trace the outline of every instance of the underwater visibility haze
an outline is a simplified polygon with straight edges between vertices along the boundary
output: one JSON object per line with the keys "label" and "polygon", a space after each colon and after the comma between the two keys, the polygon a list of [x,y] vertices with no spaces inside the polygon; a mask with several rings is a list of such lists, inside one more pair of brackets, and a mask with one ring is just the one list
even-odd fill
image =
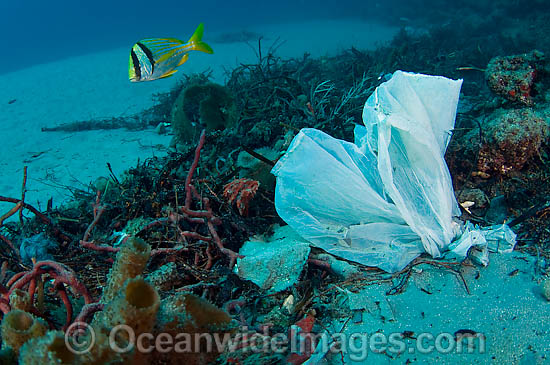
{"label": "underwater visibility haze", "polygon": [[1,39],[10,57],[2,57],[0,64],[1,73],[35,64],[47,62],[64,57],[105,50],[132,44],[142,38],[155,36],[176,37],[188,36],[186,32],[192,31],[200,22],[204,22],[210,31],[229,29],[241,29],[260,24],[356,15],[368,15],[369,3],[350,0],[336,3],[332,2],[292,1],[262,2],[248,0],[234,1],[166,1],[158,5],[142,0],[113,2],[104,0],[75,2],[66,0],[47,2],[33,0],[24,2],[16,1],[6,1],[0,4],[0,23]]}

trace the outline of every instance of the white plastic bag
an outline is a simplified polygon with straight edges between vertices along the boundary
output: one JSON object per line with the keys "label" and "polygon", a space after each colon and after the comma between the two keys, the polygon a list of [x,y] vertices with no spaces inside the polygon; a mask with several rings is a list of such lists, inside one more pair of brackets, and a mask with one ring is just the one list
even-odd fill
{"label": "white plastic bag", "polygon": [[453,222],[452,218],[461,214],[454,195],[451,178],[444,157],[454,124],[462,80],[451,80],[443,77],[406,73],[397,71],[389,81],[379,86],[366,102],[363,113],[363,121],[367,129],[365,139],[366,145],[378,155],[378,169],[386,191],[411,229],[420,236],[425,250],[434,257],[439,257],[456,233],[458,228]]}
{"label": "white plastic bag", "polygon": [[443,158],[453,127],[462,80],[408,73],[397,71],[390,80],[379,86],[365,104],[363,115],[364,127],[358,126],[355,131],[355,143],[339,140],[315,129],[302,129],[272,171],[277,178],[275,201],[277,211],[283,220],[308,241],[334,255],[370,266],[376,266],[390,272],[398,271],[424,251],[438,258],[458,232],[458,226],[452,217],[460,214],[453,190],[449,172]]}

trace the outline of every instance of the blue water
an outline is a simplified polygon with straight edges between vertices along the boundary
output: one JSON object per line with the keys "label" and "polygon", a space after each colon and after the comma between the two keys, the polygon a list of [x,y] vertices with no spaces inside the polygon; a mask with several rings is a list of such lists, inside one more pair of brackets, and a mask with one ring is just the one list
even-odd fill
{"label": "blue water", "polygon": [[251,25],[315,19],[321,18],[358,17],[378,17],[380,5],[372,1],[343,0],[339,1],[309,1],[305,0],[263,1],[252,0],[230,1],[176,1],[172,0],[156,2],[142,0],[124,1],[101,0],[91,1],[77,1],[5,0],[0,2],[0,43],[2,47],[0,62],[0,74],[9,71],[70,56],[118,47],[130,46],[137,40],[145,37],[166,36],[188,37],[199,22],[204,22],[209,31],[234,28],[241,29]]}
{"label": "blue water", "polygon": [[267,1],[251,0],[181,1],[169,0],[158,2],[148,0],[118,1],[99,0],[93,1],[80,1],[2,0],[0,4],[0,41],[1,47],[0,74],[34,64],[47,62],[70,56],[131,45],[137,40],[145,37],[170,36],[187,37],[199,22],[204,22],[208,30],[241,29],[259,24],[304,21],[315,19],[335,19],[351,17],[403,26],[403,20],[410,21],[417,20],[429,24],[466,20],[473,14],[490,23],[490,27],[514,25],[507,19],[499,23],[498,19],[506,15],[518,21],[532,13],[548,11],[544,1],[530,1],[530,6],[523,6],[521,1],[502,1],[495,3],[491,1],[399,0],[344,0],[334,1],[288,0]]}

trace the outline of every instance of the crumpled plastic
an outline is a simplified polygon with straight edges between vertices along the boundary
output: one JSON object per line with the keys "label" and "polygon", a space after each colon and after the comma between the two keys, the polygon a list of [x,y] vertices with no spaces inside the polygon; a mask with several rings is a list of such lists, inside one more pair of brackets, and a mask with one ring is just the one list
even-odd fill
{"label": "crumpled plastic", "polygon": [[[354,143],[336,139],[321,131],[309,128],[302,129],[294,138],[286,153],[271,170],[276,177],[275,205],[279,216],[301,236],[312,244],[336,256],[369,266],[375,266],[389,272],[399,271],[424,251],[437,259],[446,251],[454,238],[461,235],[463,228],[453,219],[460,215],[449,172],[444,157],[454,124],[462,80],[397,71],[390,80],[380,85],[365,103],[363,114],[364,126],[356,126]],[[461,255],[465,252],[464,247],[479,244],[482,240],[464,240],[461,245]]]}
{"label": "crumpled plastic", "polygon": [[[484,266],[487,266],[489,262],[489,252],[496,253],[508,253],[512,252],[516,242],[516,234],[512,231],[510,227],[505,224],[496,225],[485,227],[481,227],[474,225],[467,221],[462,230],[461,235],[454,240],[448,247],[450,253],[449,257],[454,256],[459,258],[470,257],[474,263]],[[474,250],[470,250],[471,246],[476,246]]]}
{"label": "crumpled plastic", "polygon": [[37,261],[52,260],[53,258],[52,253],[58,248],[59,244],[55,241],[49,238],[44,232],[36,234],[23,240],[19,248],[20,254],[21,259],[23,263],[32,265],[32,258],[36,259]]}

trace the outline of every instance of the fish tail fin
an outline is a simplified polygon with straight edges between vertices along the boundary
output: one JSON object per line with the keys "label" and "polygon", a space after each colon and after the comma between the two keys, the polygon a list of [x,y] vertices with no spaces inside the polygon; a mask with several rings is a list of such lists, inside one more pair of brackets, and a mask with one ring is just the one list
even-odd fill
{"label": "fish tail fin", "polygon": [[209,45],[202,41],[202,37],[204,32],[204,24],[200,23],[191,37],[188,42],[191,46],[192,51],[193,50],[199,51],[210,54],[214,53],[212,48]]}
{"label": "fish tail fin", "polygon": [[206,43],[201,41],[200,42],[196,42],[192,44],[192,50],[200,51],[205,53],[212,54],[214,53],[213,49]]}

